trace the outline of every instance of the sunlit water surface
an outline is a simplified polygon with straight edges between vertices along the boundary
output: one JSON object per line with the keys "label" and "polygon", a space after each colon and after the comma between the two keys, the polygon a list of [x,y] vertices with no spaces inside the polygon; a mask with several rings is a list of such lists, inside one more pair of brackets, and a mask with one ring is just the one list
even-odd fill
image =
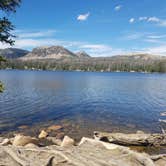
{"label": "sunlit water surface", "polygon": [[132,132],[138,130],[143,130],[147,132],[159,132],[161,131],[160,127],[166,127],[158,121],[165,118],[160,116],[160,113],[166,111],[166,74],[155,74],[133,73],[110,73],[88,72],[66,72],[44,71],[29,71],[7,70],[0,70],[0,79],[5,85],[6,90],[0,96],[0,132],[2,133],[14,130],[18,130],[18,127],[22,125],[28,125],[32,130],[48,126],[52,124],[56,124],[64,126],[63,132],[64,132],[74,137],[89,136],[96,130],[113,132],[112,131]]}

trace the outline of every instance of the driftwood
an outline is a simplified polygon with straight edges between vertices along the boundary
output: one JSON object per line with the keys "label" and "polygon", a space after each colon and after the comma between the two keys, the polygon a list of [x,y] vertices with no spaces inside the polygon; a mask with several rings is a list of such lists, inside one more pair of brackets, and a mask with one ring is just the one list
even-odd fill
{"label": "driftwood", "polygon": [[138,132],[134,134],[130,134],[116,133],[96,132],[94,132],[94,135],[95,139],[100,140],[107,142],[121,145],[130,146],[146,146],[150,145],[155,146],[166,146],[166,134],[147,134],[142,132]]}

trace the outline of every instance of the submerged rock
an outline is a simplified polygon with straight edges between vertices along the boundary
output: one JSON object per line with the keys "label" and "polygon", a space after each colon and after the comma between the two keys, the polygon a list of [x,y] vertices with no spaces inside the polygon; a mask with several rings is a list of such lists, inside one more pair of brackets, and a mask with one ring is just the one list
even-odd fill
{"label": "submerged rock", "polygon": [[65,133],[61,132],[59,133],[57,133],[56,138],[59,139],[63,139],[65,135]]}
{"label": "submerged rock", "polygon": [[61,144],[62,147],[69,147],[74,145],[75,141],[71,138],[67,136],[65,136]]}
{"label": "submerged rock", "polygon": [[47,130],[50,131],[56,131],[62,129],[62,126],[58,125],[53,125],[49,126]]}
{"label": "submerged rock", "polygon": [[162,116],[166,116],[166,112],[163,112],[159,114]]}
{"label": "submerged rock", "polygon": [[36,144],[37,146],[38,142],[38,139],[28,136],[20,135],[16,135],[14,139],[13,144],[15,146],[24,146],[30,143]]}
{"label": "submerged rock", "polygon": [[22,125],[17,128],[22,129],[26,129],[30,127],[27,125]]}

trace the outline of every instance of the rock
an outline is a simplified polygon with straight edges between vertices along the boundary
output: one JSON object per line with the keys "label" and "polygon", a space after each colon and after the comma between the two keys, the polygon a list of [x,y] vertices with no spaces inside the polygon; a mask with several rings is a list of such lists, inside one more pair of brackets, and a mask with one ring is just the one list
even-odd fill
{"label": "rock", "polygon": [[118,166],[155,166],[155,163],[161,166],[165,166],[164,160],[162,162],[160,157],[153,157],[153,160],[148,154],[135,152],[127,148],[116,145],[94,140],[85,137],[83,143],[79,146],[74,146],[66,148],[61,147],[57,146],[39,147],[35,148],[11,146],[3,146],[5,147],[0,146],[0,165],[9,166],[21,166],[19,165],[28,166],[57,166],[55,165],[62,166]]}
{"label": "rock", "polygon": [[21,129],[26,129],[30,126],[24,125],[22,125],[17,128]]}
{"label": "rock", "polygon": [[32,143],[29,143],[24,146],[27,148],[37,148],[38,146]]}
{"label": "rock", "polygon": [[115,133],[99,132],[95,131],[97,132],[94,132],[94,137],[95,139],[107,142],[121,145],[130,146],[149,146],[147,145],[154,146],[166,146],[166,135],[164,134],[153,133],[155,134],[143,133],[128,134],[120,133]]}
{"label": "rock", "polygon": [[62,126],[58,125],[53,125],[49,126],[47,130],[50,131],[56,131],[62,129]]}
{"label": "rock", "polygon": [[14,138],[9,138],[9,139],[11,143],[12,144],[13,144]]}
{"label": "rock", "polygon": [[63,143],[62,142],[61,140],[56,138],[57,137],[47,137],[47,140],[52,142],[54,144],[59,146]]}
{"label": "rock", "polygon": [[135,133],[138,134],[145,134],[143,131],[139,130]]}
{"label": "rock", "polygon": [[46,131],[42,130],[39,135],[38,138],[43,139],[41,138],[45,138],[49,135],[48,134]]}
{"label": "rock", "polygon": [[0,143],[2,143],[5,138],[4,137],[0,137]]}
{"label": "rock", "polygon": [[61,144],[62,147],[69,147],[74,145],[75,141],[71,138],[67,136],[65,136]]}
{"label": "rock", "polygon": [[30,143],[36,144],[37,145],[38,144],[38,140],[35,138],[28,136],[20,135],[16,135],[14,139],[13,144],[15,146],[24,146]]}
{"label": "rock", "polygon": [[0,145],[5,146],[6,146],[10,144],[11,144],[11,143],[10,139],[6,138],[0,143]]}
{"label": "rock", "polygon": [[65,133],[61,132],[59,133],[57,133],[56,137],[57,139],[61,139],[61,141],[64,137]]}
{"label": "rock", "polygon": [[157,121],[164,123],[166,123],[166,120],[164,119],[160,119]]}
{"label": "rock", "polygon": [[166,116],[166,112],[162,112],[161,114],[160,112],[160,116]]}

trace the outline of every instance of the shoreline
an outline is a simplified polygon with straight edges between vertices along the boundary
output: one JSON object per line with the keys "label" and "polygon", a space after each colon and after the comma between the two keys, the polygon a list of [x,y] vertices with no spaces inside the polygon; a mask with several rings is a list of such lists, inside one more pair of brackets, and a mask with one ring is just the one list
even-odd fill
{"label": "shoreline", "polygon": [[166,74],[166,71],[165,73],[163,72],[155,72],[139,71],[97,71],[89,70],[91,71],[77,70],[55,70],[49,69],[51,70],[45,69],[47,70],[39,69],[15,69],[7,68],[5,69],[0,69],[0,71],[15,71],[13,70],[18,71],[38,71],[53,72],[74,72],[87,73],[85,72],[90,73],[130,73],[145,74]]}
{"label": "shoreline", "polygon": [[[106,166],[114,165],[117,166],[121,166],[125,164],[129,166],[134,166],[132,165],[141,166],[163,166],[163,163],[166,164],[166,154],[163,153],[149,154],[139,150],[142,144],[139,140],[150,139],[152,144],[156,150],[158,146],[155,141],[159,141],[157,137],[163,138],[157,143],[163,144],[164,148],[166,144],[166,135],[158,134],[147,134],[140,131],[136,133],[132,134],[114,133],[110,133],[94,132],[94,138],[90,138],[84,137],[78,142],[71,138],[66,135],[63,138],[51,137],[49,135],[45,130],[41,130],[38,137],[32,137],[21,134],[17,134],[11,138],[4,138],[0,137],[0,164],[5,165],[6,161],[10,165],[14,166],[21,165],[27,165],[29,166],[34,165],[38,166],[39,165],[47,166],[49,165],[53,166],[59,164],[63,166],[69,165],[88,166],[86,165],[95,166],[99,166],[104,164]],[[129,144],[128,140],[134,142],[130,144],[138,144],[135,148],[130,146],[124,146],[123,142],[127,141]],[[154,142],[152,142],[151,138],[154,138]],[[148,146],[147,142],[144,147]],[[112,139],[119,139],[115,142],[116,141]]]}

